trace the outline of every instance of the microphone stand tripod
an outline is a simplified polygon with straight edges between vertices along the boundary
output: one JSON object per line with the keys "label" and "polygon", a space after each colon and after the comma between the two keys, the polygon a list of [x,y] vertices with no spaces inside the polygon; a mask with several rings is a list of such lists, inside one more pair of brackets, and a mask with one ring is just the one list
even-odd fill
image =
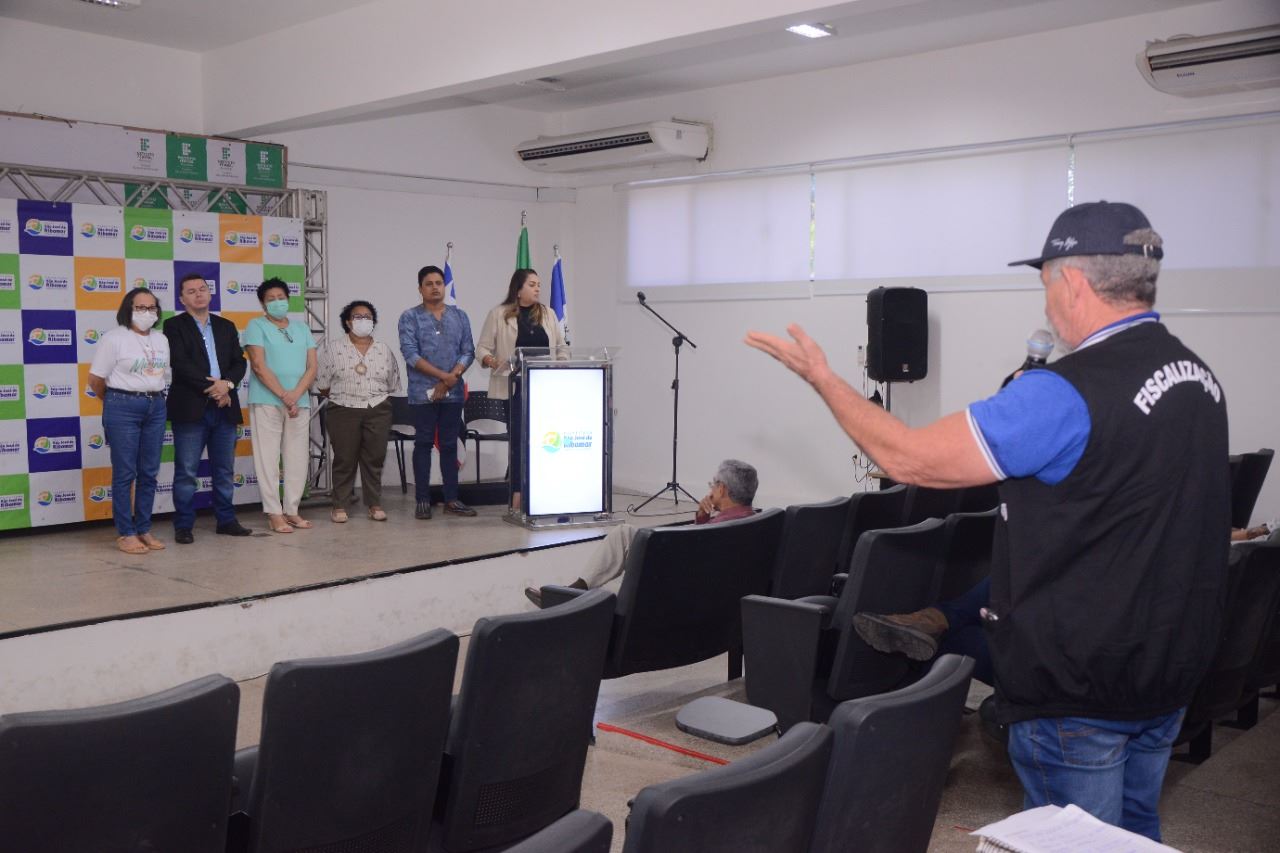
{"label": "microphone stand tripod", "polygon": [[677,506],[681,492],[696,504],[698,500],[679,484],[677,473],[677,462],[679,407],[679,362],[681,346],[685,343],[696,349],[697,345],[648,304],[643,293],[638,293],[637,297],[641,305],[676,334],[672,341],[674,351],[674,374],[671,387],[674,393],[672,437],[672,467],[671,480],[664,486],[640,504],[628,511],[638,512],[657,498],[670,490],[674,502]]}

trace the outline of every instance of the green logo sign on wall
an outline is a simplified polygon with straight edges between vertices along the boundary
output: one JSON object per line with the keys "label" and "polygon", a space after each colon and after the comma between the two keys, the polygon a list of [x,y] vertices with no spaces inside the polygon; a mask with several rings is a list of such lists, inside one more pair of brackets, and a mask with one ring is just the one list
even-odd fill
{"label": "green logo sign on wall", "polygon": [[171,134],[166,136],[167,148],[167,176],[174,180],[206,181],[208,177],[206,162],[207,144],[203,137],[183,136]]}
{"label": "green logo sign on wall", "polygon": [[283,188],[285,184],[284,167],[284,149],[280,146],[271,146],[252,143],[246,143],[246,169],[245,182],[249,186]]}

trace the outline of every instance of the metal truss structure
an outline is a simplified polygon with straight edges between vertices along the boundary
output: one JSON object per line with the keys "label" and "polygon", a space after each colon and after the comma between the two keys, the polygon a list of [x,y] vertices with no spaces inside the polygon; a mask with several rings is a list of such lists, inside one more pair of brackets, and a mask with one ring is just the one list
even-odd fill
{"label": "metal truss structure", "polygon": [[[303,290],[307,324],[319,343],[325,337],[329,324],[329,303],[327,245],[327,193],[316,189],[276,189],[152,178],[0,163],[0,197],[53,202],[73,202],[125,207],[156,204],[157,197],[174,210],[197,212],[244,212],[251,215],[291,217],[303,220],[304,265],[305,275]],[[312,407],[310,462],[308,476],[308,495],[313,498],[327,495],[332,486],[327,433],[323,424],[323,404]]]}

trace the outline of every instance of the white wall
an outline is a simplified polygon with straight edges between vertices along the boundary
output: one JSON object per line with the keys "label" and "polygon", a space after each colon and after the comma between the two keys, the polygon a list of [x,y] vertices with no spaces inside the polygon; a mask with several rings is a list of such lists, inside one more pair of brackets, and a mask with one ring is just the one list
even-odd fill
{"label": "white wall", "polygon": [[204,131],[200,54],[0,17],[0,80],[7,81],[0,89],[0,110],[150,128],[199,133]]}
{"label": "white wall", "polygon": [[[1235,0],[915,56],[574,112],[561,117],[564,132],[674,115],[713,122],[717,151],[698,171],[735,169],[1280,109],[1279,90],[1195,99],[1172,98],[1150,89],[1134,68],[1134,56],[1146,40],[1185,32],[1208,33],[1275,22],[1272,3]],[[761,501],[775,504],[823,498],[853,489],[852,447],[810,389],[740,341],[751,327],[779,332],[791,321],[800,322],[820,341],[846,376],[856,377],[856,347],[866,341],[865,296],[855,293],[806,299],[659,303],[655,305],[700,345],[682,355],[680,479],[698,492],[720,458],[732,455],[754,461],[761,469]],[[570,296],[579,335],[623,345],[615,389],[619,410],[615,482],[650,492],[668,479],[670,425],[671,335],[628,297],[616,296],[623,256],[621,194],[606,185],[580,189],[572,214],[575,248]],[[1274,295],[1277,270],[1167,273],[1163,299],[1171,306],[1274,312],[1254,316],[1172,317],[1169,325],[1214,366],[1230,399],[1233,452],[1278,444],[1280,412],[1268,366],[1280,362],[1280,347],[1273,333],[1280,304]],[[1026,334],[1044,322],[1038,282],[1029,271],[1025,291],[987,290],[983,277],[945,283],[973,285],[975,292],[931,293],[931,368],[927,381],[894,388],[894,411],[918,425],[989,393],[1020,360]],[[1271,477],[1255,517],[1280,516],[1280,476]],[[939,281],[898,279],[847,284],[934,287]],[[981,216],[981,199],[956,216]],[[1152,181],[1177,181],[1177,175],[1152,175]]]}

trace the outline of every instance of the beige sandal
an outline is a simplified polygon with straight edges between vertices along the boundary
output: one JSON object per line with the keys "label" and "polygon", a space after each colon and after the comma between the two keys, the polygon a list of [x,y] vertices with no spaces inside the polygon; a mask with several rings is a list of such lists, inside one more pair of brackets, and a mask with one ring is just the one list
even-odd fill
{"label": "beige sandal", "polygon": [[124,553],[134,555],[147,554],[152,550],[135,536],[122,536],[117,538],[117,546],[118,550]]}
{"label": "beige sandal", "polygon": [[271,530],[276,533],[284,534],[293,533],[293,528],[287,522],[282,515],[268,515],[268,525]]}
{"label": "beige sandal", "polygon": [[285,522],[292,527],[300,529],[309,529],[313,527],[313,524],[309,521],[297,515],[290,516],[287,514],[284,518]]}
{"label": "beige sandal", "polygon": [[330,513],[331,521],[335,523],[346,523],[349,519],[347,512],[341,508],[333,508]]}
{"label": "beige sandal", "polygon": [[387,515],[380,506],[369,507],[368,515],[371,520],[378,521],[387,521]]}
{"label": "beige sandal", "polygon": [[165,549],[165,545],[153,535],[148,533],[138,535],[139,540],[150,550],[156,551]]}

